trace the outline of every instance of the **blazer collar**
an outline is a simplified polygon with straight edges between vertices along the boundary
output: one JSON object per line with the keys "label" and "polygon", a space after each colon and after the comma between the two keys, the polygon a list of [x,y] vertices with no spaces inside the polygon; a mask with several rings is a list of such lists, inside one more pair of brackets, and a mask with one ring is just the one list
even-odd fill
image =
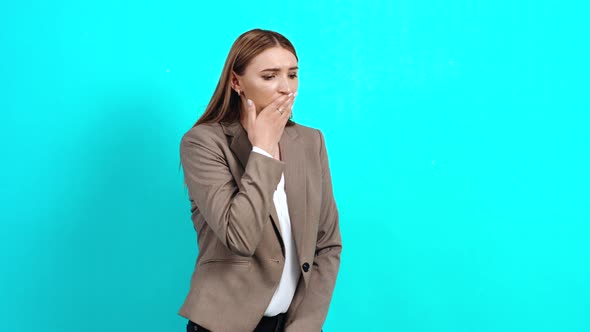
{"label": "blazer collar", "polygon": [[[221,126],[225,134],[231,137],[230,147],[237,156],[245,169],[252,147],[252,146],[247,136],[247,133],[239,121],[230,122],[230,123],[221,123]],[[285,163],[292,158],[297,158],[296,155],[303,152],[301,149],[297,149],[292,145],[297,143],[299,135],[293,125],[288,127],[285,127],[284,132],[279,142],[281,149],[282,158]],[[290,156],[286,155],[289,151]],[[304,157],[302,154],[300,157]]]}
{"label": "blazer collar", "polygon": [[[285,180],[285,190],[288,201],[288,207],[292,231],[299,259],[303,259],[303,246],[304,236],[307,227],[305,214],[306,208],[307,185],[306,176],[306,159],[305,150],[295,126],[285,127],[282,137],[279,142],[282,160],[285,164],[284,174]],[[245,170],[252,147],[246,132],[239,121],[235,121],[230,123],[221,123],[224,133],[231,137],[230,148],[236,154]],[[270,212],[275,227],[281,236],[280,240],[282,243],[282,234],[276,210],[274,207]]]}
{"label": "blazer collar", "polygon": [[232,151],[236,154],[241,163],[243,168],[245,169],[252,147],[246,132],[239,121],[235,121],[230,123],[221,123],[221,125],[225,134],[231,137],[230,147]]}

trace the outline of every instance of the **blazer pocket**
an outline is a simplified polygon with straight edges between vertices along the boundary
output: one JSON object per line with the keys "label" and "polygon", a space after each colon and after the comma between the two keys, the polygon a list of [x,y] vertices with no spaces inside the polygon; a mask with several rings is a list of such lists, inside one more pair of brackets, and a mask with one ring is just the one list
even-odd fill
{"label": "blazer pocket", "polygon": [[204,261],[199,263],[199,265],[204,265],[213,263],[224,264],[236,265],[240,265],[248,266],[250,263],[250,261],[246,260],[225,259],[224,259],[208,259]]}

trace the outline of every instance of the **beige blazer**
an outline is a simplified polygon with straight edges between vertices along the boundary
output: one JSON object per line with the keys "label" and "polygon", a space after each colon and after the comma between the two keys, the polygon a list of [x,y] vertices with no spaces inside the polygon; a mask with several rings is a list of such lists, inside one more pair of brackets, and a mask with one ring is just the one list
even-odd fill
{"label": "beige blazer", "polygon": [[283,243],[273,196],[283,171],[293,236],[300,265],[301,275],[293,300],[287,312],[286,332],[321,332],[331,300],[339,267],[342,246],[337,208],[333,196],[331,178],[323,135],[320,131],[299,125],[286,127],[280,141],[282,162],[254,152],[245,131],[239,122],[228,124],[202,124],[192,128],[182,137],[180,153],[191,204],[192,220],[196,231],[199,252],[189,291],[179,314],[214,332],[252,332],[262,317],[279,283],[285,260]]}

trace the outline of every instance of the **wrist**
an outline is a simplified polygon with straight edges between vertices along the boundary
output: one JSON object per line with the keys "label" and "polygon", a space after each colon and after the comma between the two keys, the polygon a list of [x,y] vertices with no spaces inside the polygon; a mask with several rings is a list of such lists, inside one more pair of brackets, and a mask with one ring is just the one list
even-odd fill
{"label": "wrist", "polygon": [[272,155],[268,152],[258,146],[253,146],[252,151],[256,153],[264,155],[270,158],[273,158],[273,155]]}
{"label": "wrist", "polygon": [[253,147],[257,147],[258,149],[262,150],[267,153],[273,156],[275,151],[274,150],[270,145],[256,144],[254,144]]}

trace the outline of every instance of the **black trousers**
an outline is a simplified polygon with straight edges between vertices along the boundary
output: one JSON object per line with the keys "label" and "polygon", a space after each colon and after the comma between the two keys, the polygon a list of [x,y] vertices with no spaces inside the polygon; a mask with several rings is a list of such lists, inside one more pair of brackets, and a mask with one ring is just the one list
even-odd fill
{"label": "black trousers", "polygon": [[[283,332],[286,320],[286,314],[281,314],[271,317],[263,317],[258,324],[253,332]],[[214,332],[207,329],[189,320],[187,326],[187,332]]]}

